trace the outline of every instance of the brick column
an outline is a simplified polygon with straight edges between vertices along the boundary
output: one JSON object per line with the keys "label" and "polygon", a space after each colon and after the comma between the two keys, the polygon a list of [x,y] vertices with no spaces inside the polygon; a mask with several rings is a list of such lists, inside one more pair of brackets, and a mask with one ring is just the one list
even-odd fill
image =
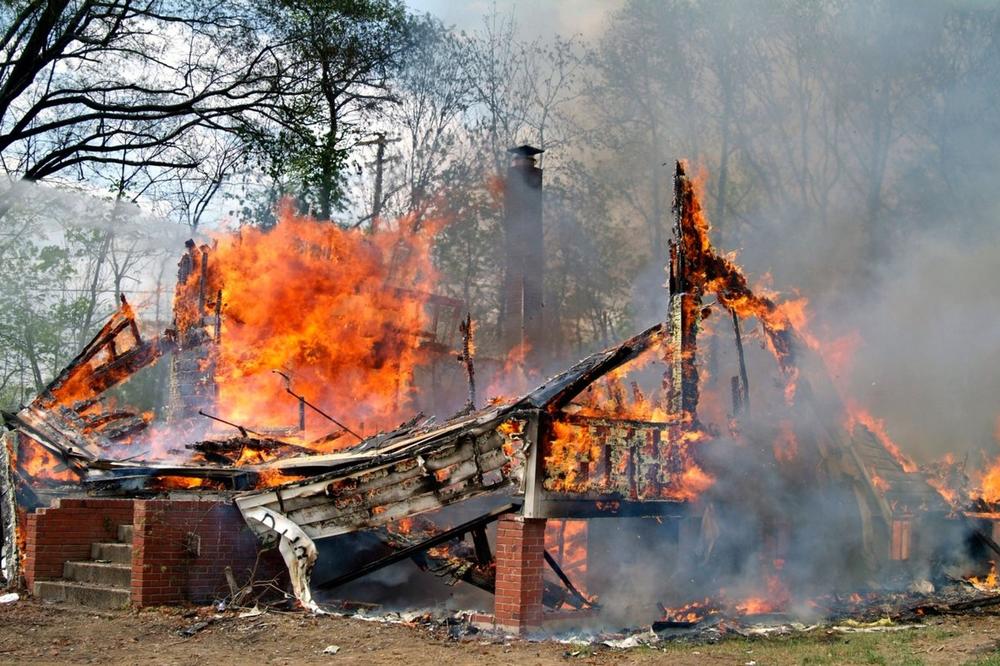
{"label": "brick column", "polygon": [[542,610],[545,519],[530,519],[508,514],[498,520],[496,548],[496,587],[494,616],[496,625],[505,630],[520,633],[542,626]]}

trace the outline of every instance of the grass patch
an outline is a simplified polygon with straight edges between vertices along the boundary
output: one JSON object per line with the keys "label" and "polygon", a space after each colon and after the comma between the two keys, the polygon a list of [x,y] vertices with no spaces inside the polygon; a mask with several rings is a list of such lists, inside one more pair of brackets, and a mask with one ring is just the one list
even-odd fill
{"label": "grass patch", "polygon": [[972,660],[969,663],[975,666],[1000,666],[1000,642],[987,654],[983,654]]}
{"label": "grass patch", "polygon": [[[817,631],[810,634],[783,638],[773,637],[762,639],[727,639],[715,644],[693,646],[680,644],[667,644],[663,651],[678,657],[691,655],[696,652],[705,657],[737,659],[743,662],[755,661],[760,664],[799,664],[815,666],[848,664],[871,665],[918,665],[924,663],[915,641],[922,629],[888,632],[844,634],[822,631]],[[636,653],[637,660],[643,659]],[[995,663],[1000,666],[1000,662],[982,662]]]}

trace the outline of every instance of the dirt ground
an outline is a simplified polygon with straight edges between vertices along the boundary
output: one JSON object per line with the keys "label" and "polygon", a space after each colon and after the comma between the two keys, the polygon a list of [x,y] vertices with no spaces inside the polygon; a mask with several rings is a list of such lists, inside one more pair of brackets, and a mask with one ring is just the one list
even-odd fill
{"label": "dirt ground", "polygon": [[[601,646],[563,644],[555,641],[531,642],[475,634],[454,640],[443,626],[389,624],[342,617],[270,612],[240,619],[236,613],[215,614],[211,609],[154,609],[111,613],[23,600],[0,606],[0,663],[122,663],[191,664],[208,663],[325,664],[427,664],[609,664],[613,663],[732,664],[1000,664],[1000,615],[988,614],[931,618],[922,627],[872,633],[842,634],[827,628],[789,637],[748,639],[728,638],[716,643],[673,643],[622,650]],[[209,618],[210,623],[188,637],[181,630],[194,629]],[[331,644],[339,647],[335,654],[323,654]]]}

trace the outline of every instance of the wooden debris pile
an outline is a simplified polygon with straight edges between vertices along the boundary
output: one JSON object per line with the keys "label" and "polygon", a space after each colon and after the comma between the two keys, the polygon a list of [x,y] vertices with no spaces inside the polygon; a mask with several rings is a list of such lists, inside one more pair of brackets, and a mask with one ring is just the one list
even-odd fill
{"label": "wooden debris pile", "polygon": [[[95,336],[52,382],[29,404],[17,412],[3,414],[4,424],[17,436],[15,451],[20,472],[27,475],[53,471],[40,468],[53,458],[72,474],[62,477],[62,481],[79,483],[86,479],[90,471],[110,462],[108,457],[122,444],[146,429],[152,416],[117,407],[106,410],[99,400],[104,392],[155,361],[164,353],[173,348],[173,340],[167,336],[144,340],[140,334],[134,312],[123,295],[120,306]],[[38,453],[41,448],[48,456]]]}

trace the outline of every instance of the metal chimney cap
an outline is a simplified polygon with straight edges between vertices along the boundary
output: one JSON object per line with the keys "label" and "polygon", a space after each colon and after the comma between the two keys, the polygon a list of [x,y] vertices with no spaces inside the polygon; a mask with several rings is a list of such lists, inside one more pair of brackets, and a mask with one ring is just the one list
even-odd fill
{"label": "metal chimney cap", "polygon": [[545,152],[543,149],[539,149],[529,145],[525,144],[520,146],[507,149],[507,152],[517,156],[529,158]]}

